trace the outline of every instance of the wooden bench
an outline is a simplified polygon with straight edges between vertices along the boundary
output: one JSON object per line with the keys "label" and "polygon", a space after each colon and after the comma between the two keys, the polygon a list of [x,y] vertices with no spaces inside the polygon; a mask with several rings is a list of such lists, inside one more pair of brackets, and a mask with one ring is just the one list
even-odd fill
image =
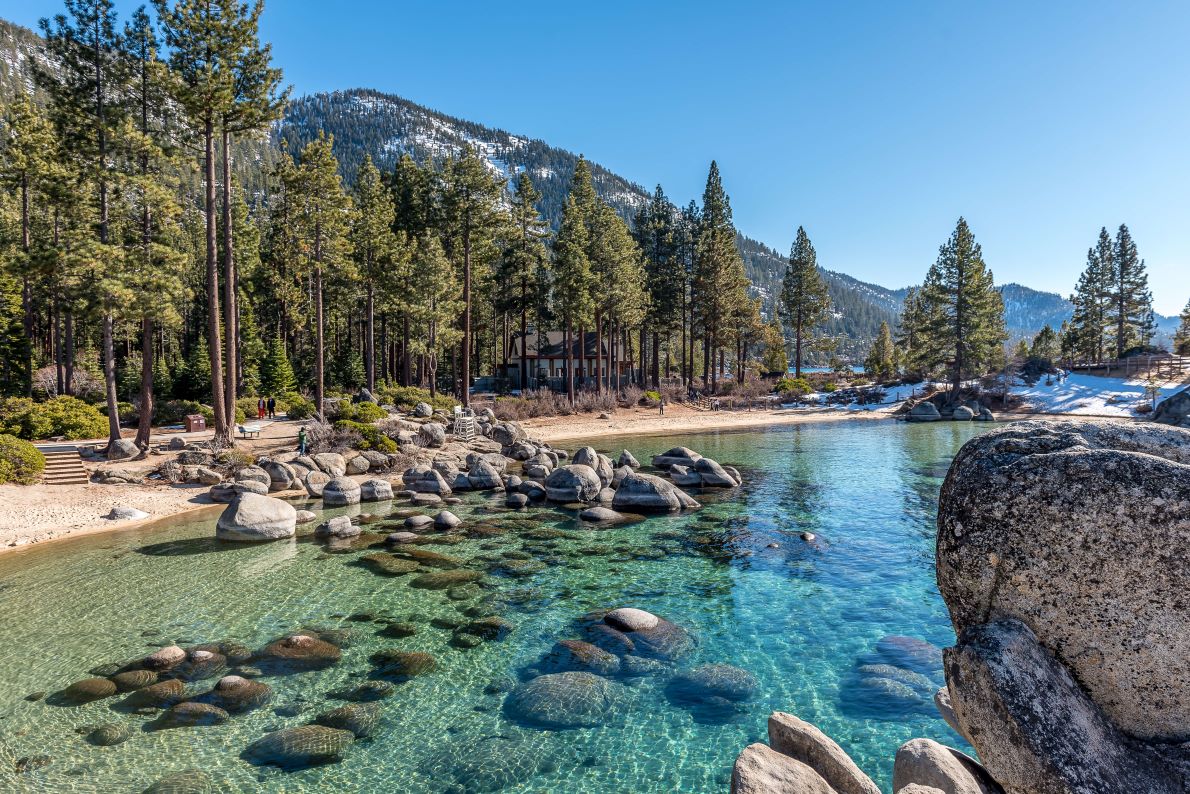
{"label": "wooden bench", "polygon": [[237,425],[237,428],[242,438],[246,439],[251,438],[260,438],[261,428],[259,425]]}

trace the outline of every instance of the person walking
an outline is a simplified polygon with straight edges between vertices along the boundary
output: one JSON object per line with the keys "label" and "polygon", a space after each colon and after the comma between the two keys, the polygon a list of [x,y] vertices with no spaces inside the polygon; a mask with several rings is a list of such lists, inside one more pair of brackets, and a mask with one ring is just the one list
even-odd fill
{"label": "person walking", "polygon": [[307,452],[307,441],[308,441],[306,428],[303,425],[298,432],[298,447],[299,455],[305,456]]}
{"label": "person walking", "polygon": [[267,405],[268,417],[271,419],[275,418],[276,400],[271,395],[267,401]]}
{"label": "person walking", "polygon": [[257,406],[258,410],[258,419],[263,419],[266,415],[266,403],[264,397],[259,397]]}

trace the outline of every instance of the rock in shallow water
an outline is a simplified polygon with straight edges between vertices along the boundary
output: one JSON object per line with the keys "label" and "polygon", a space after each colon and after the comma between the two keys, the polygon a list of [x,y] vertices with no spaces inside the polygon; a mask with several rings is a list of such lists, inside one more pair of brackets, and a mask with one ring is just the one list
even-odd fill
{"label": "rock in shallow water", "polygon": [[133,735],[131,726],[121,723],[107,723],[94,728],[87,736],[87,741],[96,746],[113,746],[127,741]]}
{"label": "rock in shallow water", "polygon": [[895,756],[893,776],[893,790],[899,793],[907,786],[913,784],[934,788],[952,794],[1003,794],[1003,790],[977,761],[958,751],[931,740],[920,738],[911,740],[900,747]]}
{"label": "rock in shallow water", "polygon": [[737,758],[733,767],[730,788],[731,794],[839,794],[814,769],[803,763],[773,750],[763,743],[754,743],[746,748]]}
{"label": "rock in shallow water", "polygon": [[241,493],[236,496],[220,516],[216,528],[216,537],[223,540],[257,542],[293,537],[296,532],[296,510],[292,505],[276,498],[250,493]]}
{"label": "rock in shallow water", "polygon": [[379,704],[374,702],[356,702],[349,705],[337,708],[319,715],[315,720],[317,724],[332,728],[350,731],[357,738],[366,738],[372,734],[379,725],[381,717],[381,710]]}
{"label": "rock in shallow water", "polygon": [[356,737],[349,731],[318,725],[308,725],[283,729],[269,734],[254,742],[245,749],[243,756],[248,762],[258,765],[274,765],[287,770],[301,769],[340,761]]}
{"label": "rock in shallow water", "polygon": [[211,794],[214,790],[214,783],[211,777],[200,770],[185,770],[161,778],[144,790],[143,794]]}
{"label": "rock in shallow water", "polygon": [[66,687],[60,694],[61,700],[67,704],[80,705],[107,698],[117,693],[117,685],[106,678],[87,678],[74,683]]}
{"label": "rock in shallow water", "polygon": [[562,672],[539,676],[516,687],[505,700],[504,713],[510,719],[539,727],[561,729],[596,726],[605,723],[617,699],[617,685],[600,676],[587,672]]}
{"label": "rock in shallow water", "polygon": [[839,794],[880,794],[880,790],[867,775],[863,773],[841,747],[815,726],[787,713],[773,711],[768,721],[769,741],[772,749],[797,760],[812,768]]}

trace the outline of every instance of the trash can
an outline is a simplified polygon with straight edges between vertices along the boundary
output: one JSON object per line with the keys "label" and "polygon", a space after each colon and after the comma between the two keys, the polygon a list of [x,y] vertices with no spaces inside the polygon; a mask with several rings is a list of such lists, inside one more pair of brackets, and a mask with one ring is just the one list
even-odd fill
{"label": "trash can", "polygon": [[186,432],[204,431],[206,428],[206,421],[204,416],[200,414],[186,415],[185,422]]}

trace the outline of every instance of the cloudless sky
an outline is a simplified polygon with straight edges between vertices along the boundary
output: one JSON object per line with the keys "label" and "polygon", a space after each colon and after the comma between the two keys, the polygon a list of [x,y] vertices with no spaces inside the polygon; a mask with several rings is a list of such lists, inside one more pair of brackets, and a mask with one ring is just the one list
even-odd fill
{"label": "cloudless sky", "polygon": [[[700,196],[710,159],[718,160],[740,230],[787,253],[798,224],[806,227],[824,266],[893,288],[919,282],[960,215],[966,216],[997,279],[1069,294],[1100,228],[1128,224],[1147,263],[1157,311],[1176,315],[1190,298],[1190,4],[1168,0],[1138,2],[743,2],[418,2],[269,0],[261,28],[297,94],[365,86],[393,93],[444,112],[572,149],[649,188],[660,182],[679,204]],[[0,16],[29,27],[63,7],[58,0],[0,0]],[[116,0],[123,16],[136,4]]]}

